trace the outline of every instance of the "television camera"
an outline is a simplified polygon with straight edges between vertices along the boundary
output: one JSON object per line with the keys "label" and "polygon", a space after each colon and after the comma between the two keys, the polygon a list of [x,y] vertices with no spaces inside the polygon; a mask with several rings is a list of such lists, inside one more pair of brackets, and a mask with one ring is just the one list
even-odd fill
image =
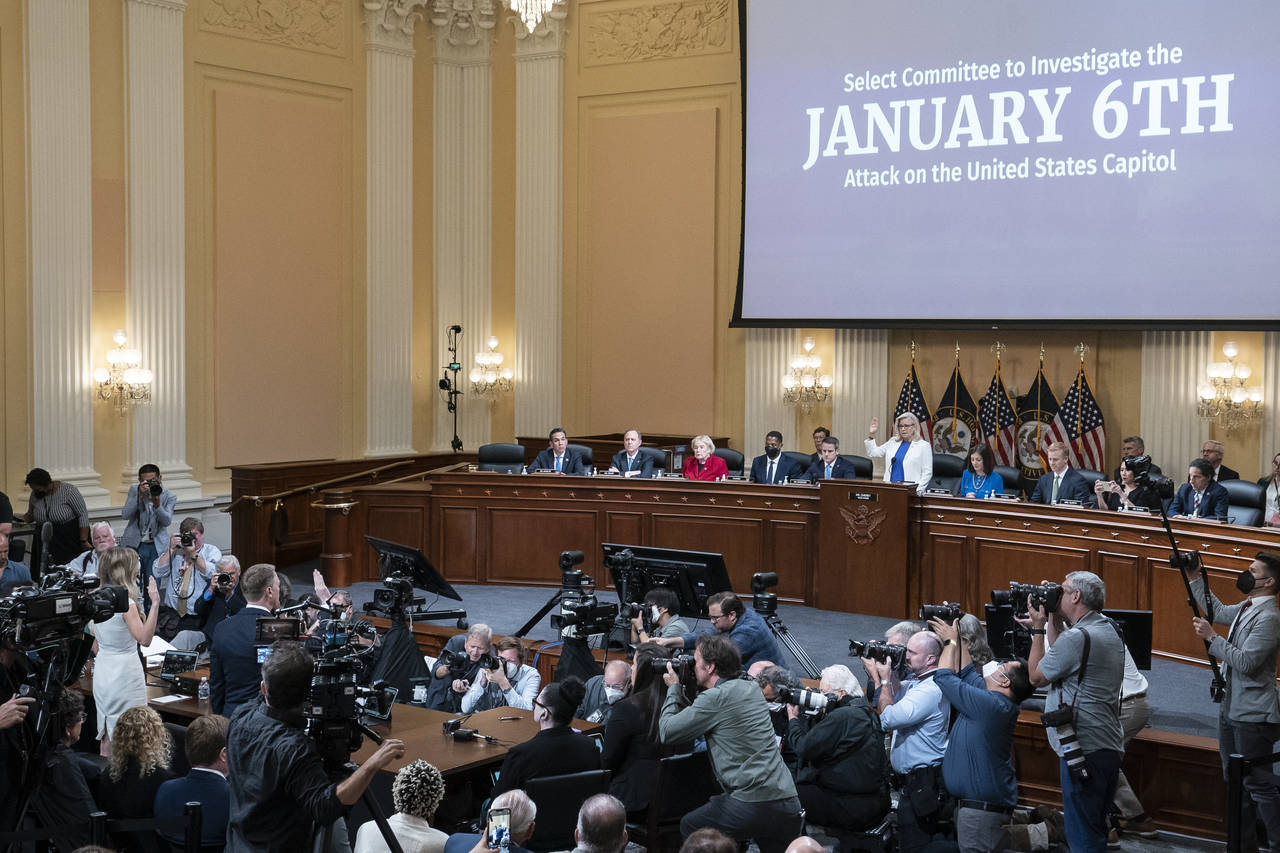
{"label": "television camera", "polygon": [[787,627],[777,615],[777,595],[766,591],[778,585],[778,576],[776,572],[757,572],[752,575],[751,588],[753,595],[752,606],[763,618],[771,631],[797,662],[809,678],[818,678],[821,672],[801,644],[791,636]]}
{"label": "television camera", "polygon": [[563,638],[585,640],[594,634],[601,634],[609,631],[619,613],[619,605],[610,603],[601,604],[594,593],[594,581],[581,571],[571,567],[581,564],[585,558],[583,551],[563,551],[558,558],[562,577],[559,612],[551,615],[551,626],[559,631]]}

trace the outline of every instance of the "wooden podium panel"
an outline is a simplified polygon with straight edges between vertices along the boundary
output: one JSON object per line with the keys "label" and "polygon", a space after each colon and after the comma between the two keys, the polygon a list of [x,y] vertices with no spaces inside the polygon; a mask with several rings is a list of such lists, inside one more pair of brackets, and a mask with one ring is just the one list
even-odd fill
{"label": "wooden podium panel", "polygon": [[821,483],[821,512],[818,563],[822,571],[814,578],[812,602],[815,607],[872,615],[901,618],[907,615],[913,572],[911,568],[912,530],[908,523],[908,506],[915,487],[866,481],[844,481],[828,480]]}

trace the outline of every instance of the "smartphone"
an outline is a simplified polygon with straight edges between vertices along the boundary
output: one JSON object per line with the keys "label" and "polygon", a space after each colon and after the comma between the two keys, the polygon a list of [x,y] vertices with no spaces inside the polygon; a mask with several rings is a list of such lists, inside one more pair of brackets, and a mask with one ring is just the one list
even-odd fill
{"label": "smartphone", "polygon": [[491,808],[489,812],[487,831],[487,844],[490,849],[501,849],[509,843],[510,813],[509,808]]}

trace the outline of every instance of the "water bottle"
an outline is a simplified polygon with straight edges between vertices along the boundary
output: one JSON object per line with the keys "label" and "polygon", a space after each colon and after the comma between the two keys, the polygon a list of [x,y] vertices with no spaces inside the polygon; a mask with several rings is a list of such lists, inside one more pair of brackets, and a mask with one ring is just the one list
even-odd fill
{"label": "water bottle", "polygon": [[197,697],[201,712],[208,713],[210,709],[210,686],[207,677],[202,677],[198,689]]}

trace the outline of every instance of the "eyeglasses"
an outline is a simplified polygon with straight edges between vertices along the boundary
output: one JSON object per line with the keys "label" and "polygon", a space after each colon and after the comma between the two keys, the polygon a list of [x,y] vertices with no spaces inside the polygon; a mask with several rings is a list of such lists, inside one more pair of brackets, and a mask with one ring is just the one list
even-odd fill
{"label": "eyeglasses", "polygon": [[719,614],[713,615],[709,614],[708,618],[713,623],[720,619],[724,617],[729,614]]}

